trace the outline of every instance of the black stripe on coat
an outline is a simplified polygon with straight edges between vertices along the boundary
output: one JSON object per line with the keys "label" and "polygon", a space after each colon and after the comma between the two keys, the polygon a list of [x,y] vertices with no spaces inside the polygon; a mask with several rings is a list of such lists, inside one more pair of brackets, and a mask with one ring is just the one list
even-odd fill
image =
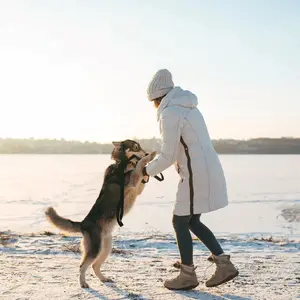
{"label": "black stripe on coat", "polygon": [[194,213],[194,191],[193,180],[193,176],[191,164],[191,159],[189,153],[188,148],[182,137],[181,136],[180,141],[184,148],[187,159],[187,165],[189,173],[189,179],[190,197],[190,214],[193,215]]}

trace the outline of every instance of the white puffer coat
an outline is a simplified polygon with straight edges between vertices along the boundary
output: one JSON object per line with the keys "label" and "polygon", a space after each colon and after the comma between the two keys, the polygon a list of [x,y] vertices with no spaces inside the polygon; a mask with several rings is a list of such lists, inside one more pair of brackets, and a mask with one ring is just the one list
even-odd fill
{"label": "white puffer coat", "polygon": [[160,124],[160,130],[162,138],[162,146],[160,155],[156,159],[149,163],[146,169],[147,173],[151,176],[158,174],[174,164],[180,177],[174,210],[174,214],[181,216],[204,213],[216,210],[225,207],[228,203],[226,183],[222,167],[217,154],[214,149],[203,117],[197,107],[198,101],[196,96],[190,92],[183,90],[179,87],[175,87],[163,98],[158,108],[157,117]]}

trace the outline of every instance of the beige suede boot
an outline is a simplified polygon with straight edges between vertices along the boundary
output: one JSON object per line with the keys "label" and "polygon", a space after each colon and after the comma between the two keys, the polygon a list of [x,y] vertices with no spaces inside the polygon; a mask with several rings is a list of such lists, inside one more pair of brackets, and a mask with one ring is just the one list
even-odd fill
{"label": "beige suede boot", "polygon": [[230,260],[230,256],[228,255],[223,255],[219,256],[214,256],[213,258],[214,262],[216,265],[216,270],[215,272],[210,279],[206,281],[206,286],[209,287],[214,287],[227,282],[235,278],[239,273]]}
{"label": "beige suede boot", "polygon": [[199,284],[195,271],[195,267],[193,266],[189,266],[181,264],[180,267],[180,274],[175,278],[170,280],[166,280],[164,284],[165,287],[171,290],[187,290],[192,289],[198,286]]}

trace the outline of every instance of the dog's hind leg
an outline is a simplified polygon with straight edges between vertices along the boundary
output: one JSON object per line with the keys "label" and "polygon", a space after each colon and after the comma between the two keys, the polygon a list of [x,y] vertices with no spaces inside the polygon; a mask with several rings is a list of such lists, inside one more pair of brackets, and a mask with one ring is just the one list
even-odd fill
{"label": "dog's hind leg", "polygon": [[97,257],[94,261],[92,266],[95,274],[102,282],[112,282],[114,281],[106,277],[101,273],[100,268],[101,266],[105,261],[108,257],[111,252],[112,246],[112,237],[111,235],[107,235],[107,236],[102,237],[101,249]]}
{"label": "dog's hind leg", "polygon": [[89,288],[89,286],[86,282],[85,273],[88,268],[92,263],[95,259],[95,258],[88,255],[84,256],[80,265],[80,274],[79,278],[80,286],[83,288]]}
{"label": "dog's hind leg", "polygon": [[82,261],[81,259],[80,269],[79,282],[81,287],[84,288],[89,288],[88,284],[86,282],[85,274],[88,268],[95,260],[98,255],[99,250],[100,246],[100,236],[99,234],[95,232],[90,232],[92,233],[85,232],[83,236],[83,240],[82,244],[83,248]]}

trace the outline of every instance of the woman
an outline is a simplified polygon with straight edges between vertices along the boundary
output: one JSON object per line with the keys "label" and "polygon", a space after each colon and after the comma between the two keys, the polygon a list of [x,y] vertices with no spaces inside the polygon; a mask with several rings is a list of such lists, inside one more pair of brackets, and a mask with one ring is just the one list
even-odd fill
{"label": "woman", "polygon": [[174,86],[171,73],[165,69],[161,69],[153,77],[147,89],[148,98],[157,109],[157,120],[159,121],[162,140],[161,152],[157,159],[149,163],[144,169],[144,175],[154,176],[174,164],[180,176],[173,215],[173,225],[182,262],[174,264],[180,269],[180,274],[174,279],[165,281],[164,286],[169,289],[192,289],[199,285],[193,262],[193,246],[190,230],[194,233],[212,253],[210,258],[216,265],[216,272],[206,283],[207,287],[217,286],[234,278],[238,275],[238,271],[231,262],[229,255],[225,255],[220,245],[214,235],[200,220],[201,214],[217,210],[228,205],[226,182],[218,156],[214,149],[203,117],[197,107],[198,101],[196,96],[190,92]]}

